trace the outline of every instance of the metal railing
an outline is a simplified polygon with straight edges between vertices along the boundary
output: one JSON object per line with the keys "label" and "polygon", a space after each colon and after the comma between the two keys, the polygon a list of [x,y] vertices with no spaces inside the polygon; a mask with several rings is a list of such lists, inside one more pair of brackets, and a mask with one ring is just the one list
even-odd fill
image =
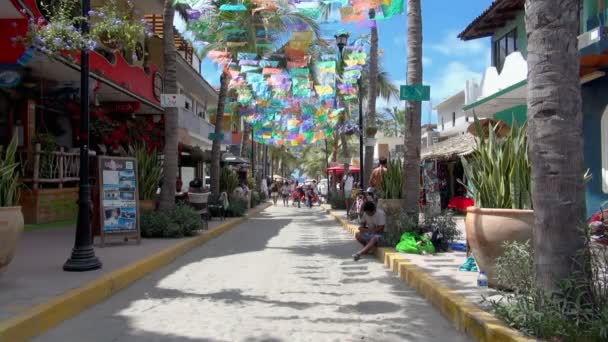
{"label": "metal railing", "polygon": [[204,119],[196,115],[190,110],[183,108],[179,110],[178,127],[186,129],[190,132],[198,135],[206,139],[209,139],[209,134],[215,132],[215,126]]}

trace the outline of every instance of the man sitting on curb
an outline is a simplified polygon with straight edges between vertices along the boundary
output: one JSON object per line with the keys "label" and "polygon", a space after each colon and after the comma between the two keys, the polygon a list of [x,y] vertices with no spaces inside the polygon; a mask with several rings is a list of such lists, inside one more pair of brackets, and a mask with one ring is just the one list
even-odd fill
{"label": "man sitting on curb", "polygon": [[356,236],[357,241],[365,247],[358,252],[352,255],[354,261],[358,261],[362,255],[367,253],[377,246],[381,246],[386,244],[386,239],[384,234],[384,230],[386,222],[386,217],[384,211],[376,207],[375,203],[367,201],[363,206],[363,216],[361,222],[361,226]]}

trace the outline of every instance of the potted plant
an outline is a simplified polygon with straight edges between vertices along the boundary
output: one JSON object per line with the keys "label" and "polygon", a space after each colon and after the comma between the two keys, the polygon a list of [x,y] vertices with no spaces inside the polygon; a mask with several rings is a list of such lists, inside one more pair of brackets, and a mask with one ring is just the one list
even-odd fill
{"label": "potted plant", "polygon": [[18,177],[18,162],[16,162],[17,138],[14,136],[7,148],[0,146],[0,273],[6,268],[13,258],[17,242],[23,230],[24,220],[21,208],[18,204],[19,200],[19,189],[20,185]]}
{"label": "potted plant", "polygon": [[137,162],[139,202],[140,210],[145,211],[150,211],[155,209],[156,195],[159,183],[162,176],[162,170],[159,158],[159,153],[155,150],[150,150],[144,145],[140,145],[130,147],[131,152],[130,154],[137,159],[138,163]]}
{"label": "potted plant", "polygon": [[[130,57],[129,53],[133,55],[139,54],[137,45],[139,40],[148,34],[148,23],[143,19],[139,18],[133,2],[127,1],[110,0],[105,2],[102,6],[89,12],[92,21],[90,36],[111,50],[123,50],[128,54],[122,53],[126,57]],[[139,60],[144,56],[132,56],[133,60]]]}
{"label": "potted plant", "polygon": [[519,127],[514,123],[509,133],[504,137],[499,137],[495,130],[491,129],[484,134],[480,123],[476,119],[477,145],[471,156],[461,158],[468,184],[464,184],[475,200],[475,207],[468,207],[465,223],[468,243],[480,269],[486,272],[491,285],[496,285],[495,271],[496,259],[503,254],[505,241],[531,241],[534,223],[534,214],[532,207],[530,184],[531,180],[531,167],[527,153],[527,143],[526,126]]}
{"label": "potted plant", "polygon": [[404,179],[403,168],[402,163],[397,159],[388,162],[387,169],[382,178],[381,187],[382,197],[379,201],[379,205],[389,214],[395,213],[401,210]]}

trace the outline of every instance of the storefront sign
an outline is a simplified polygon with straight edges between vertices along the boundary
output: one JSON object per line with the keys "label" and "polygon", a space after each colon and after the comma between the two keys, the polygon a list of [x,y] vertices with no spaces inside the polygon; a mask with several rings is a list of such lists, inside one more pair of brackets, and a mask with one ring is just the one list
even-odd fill
{"label": "storefront sign", "polygon": [[112,102],[104,103],[104,107],[110,112],[122,114],[132,114],[138,112],[141,106],[141,103],[137,101],[126,101],[124,102]]}
{"label": "storefront sign", "polygon": [[101,241],[102,246],[104,245],[106,236],[120,236],[126,239],[133,238],[140,242],[140,235],[138,201],[137,160],[133,158],[110,157],[100,156],[98,160],[99,165],[100,207]]}
{"label": "storefront sign", "polygon": [[161,106],[164,108],[181,108],[185,107],[185,98],[183,95],[175,94],[161,94]]}

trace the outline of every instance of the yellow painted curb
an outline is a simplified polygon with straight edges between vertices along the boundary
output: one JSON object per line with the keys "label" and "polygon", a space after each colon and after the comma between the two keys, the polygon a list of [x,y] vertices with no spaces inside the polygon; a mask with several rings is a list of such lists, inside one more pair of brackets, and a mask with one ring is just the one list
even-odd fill
{"label": "yellow painted curb", "polygon": [[[403,254],[395,252],[392,248],[377,248],[376,257],[395,273],[406,283],[413,288],[435,306],[448,319],[460,330],[479,341],[484,342],[525,342],[536,341],[507,326],[493,315],[481,309],[463,297],[439,282],[422,269],[410,261]],[[331,210],[325,207],[326,212],[340,222],[344,229],[354,235],[358,231],[358,227],[350,223]]]}
{"label": "yellow painted curb", "polygon": [[244,222],[250,217],[259,213],[268,208],[270,204],[266,203],[252,210],[245,216],[221,224],[202,235],[186,240],[120,269],[103,275],[82,287],[72,290],[45,303],[34,306],[26,312],[8,320],[0,321],[0,341],[15,342],[26,341],[54,327],[63,321],[75,316],[86,309],[104,300],[148,274],[155,271],[164,266],[169,264],[182,255]]}

